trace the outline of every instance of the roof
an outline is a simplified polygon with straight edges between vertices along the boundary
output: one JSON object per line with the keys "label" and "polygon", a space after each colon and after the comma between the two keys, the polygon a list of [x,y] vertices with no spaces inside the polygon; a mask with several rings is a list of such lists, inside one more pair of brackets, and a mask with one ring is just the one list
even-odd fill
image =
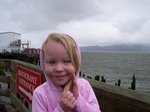
{"label": "roof", "polygon": [[0,32],[0,34],[4,34],[11,33],[21,35],[20,33],[12,32]]}

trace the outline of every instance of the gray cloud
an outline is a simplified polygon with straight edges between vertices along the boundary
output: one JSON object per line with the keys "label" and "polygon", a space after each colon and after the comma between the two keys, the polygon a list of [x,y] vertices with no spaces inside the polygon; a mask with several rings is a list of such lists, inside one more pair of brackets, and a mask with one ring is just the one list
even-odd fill
{"label": "gray cloud", "polygon": [[33,46],[39,47],[41,44],[41,42],[47,34],[51,32],[56,31],[67,33],[75,37],[80,45],[104,45],[122,43],[139,43],[141,44],[150,43],[149,33],[150,29],[150,12],[149,14],[150,6],[150,0],[116,0],[115,2],[111,0],[41,0],[23,0],[25,1],[19,0],[0,0],[0,32],[7,31],[13,31],[17,32],[22,33],[22,39],[30,39]]}
{"label": "gray cloud", "polygon": [[96,4],[90,0],[49,0],[43,0],[45,1],[37,0],[29,0],[21,1],[15,0],[11,3],[12,5],[10,8],[11,20],[16,22],[22,25],[23,29],[28,31],[43,30],[50,28],[50,29],[54,28],[59,24],[70,21],[75,20],[84,19],[90,16],[92,16],[96,14],[97,12],[96,8]]}

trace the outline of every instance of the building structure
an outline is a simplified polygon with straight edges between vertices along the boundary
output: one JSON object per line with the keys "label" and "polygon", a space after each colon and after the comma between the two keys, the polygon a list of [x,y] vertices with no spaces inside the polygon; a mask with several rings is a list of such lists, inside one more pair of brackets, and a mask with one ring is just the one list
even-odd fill
{"label": "building structure", "polygon": [[30,41],[22,41],[21,39],[21,35],[20,33],[12,32],[1,32],[0,35],[0,53],[7,53],[5,52],[12,53],[20,53],[26,49],[29,49],[30,43]]}
{"label": "building structure", "polygon": [[0,53],[9,52],[9,53],[12,52],[20,52],[21,48],[21,34],[20,33],[12,32],[3,32],[1,33],[0,34]]}
{"label": "building structure", "polygon": [[35,55],[40,54],[40,49],[38,48],[25,48],[23,52],[22,53],[26,54],[30,54]]}

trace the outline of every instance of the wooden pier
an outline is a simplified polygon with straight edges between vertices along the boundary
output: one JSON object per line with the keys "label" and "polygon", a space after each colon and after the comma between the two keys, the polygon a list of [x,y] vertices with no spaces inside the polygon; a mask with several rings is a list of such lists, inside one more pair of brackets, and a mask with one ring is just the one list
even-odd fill
{"label": "wooden pier", "polygon": [[[134,90],[122,88],[117,86],[113,86],[102,82],[89,79],[86,78],[91,84],[98,100],[102,112],[150,112],[150,94],[146,93],[141,93]],[[40,77],[41,83],[45,81],[44,76],[42,71],[38,65],[31,64],[24,62],[16,60],[8,59],[0,59],[0,69],[7,71],[8,69],[10,75],[7,76],[6,74],[1,76],[0,77],[0,82],[3,83],[7,84],[7,88],[3,89],[4,88],[0,88],[0,96],[2,96],[10,98],[10,103],[0,101],[0,105],[4,110],[4,108],[6,109],[2,112],[31,112],[32,104],[16,89],[18,85],[17,79],[18,69],[20,70],[24,70],[23,69],[32,71],[38,75],[40,74]],[[18,68],[18,66],[20,67],[22,68]],[[28,94],[27,92],[24,93]],[[9,110],[13,109],[12,110],[12,111]]]}

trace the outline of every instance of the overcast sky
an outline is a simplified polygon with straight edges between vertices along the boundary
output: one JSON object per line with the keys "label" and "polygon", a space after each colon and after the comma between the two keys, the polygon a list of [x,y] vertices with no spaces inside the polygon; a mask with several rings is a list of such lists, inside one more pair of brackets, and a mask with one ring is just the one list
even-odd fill
{"label": "overcast sky", "polygon": [[150,44],[150,0],[0,0],[0,32],[7,32],[9,31],[14,32],[21,33],[22,40],[31,40],[31,47],[40,47],[42,43],[50,32],[59,32],[66,33],[75,38],[80,46],[93,45],[99,45],[126,44],[126,43],[133,44]]}

